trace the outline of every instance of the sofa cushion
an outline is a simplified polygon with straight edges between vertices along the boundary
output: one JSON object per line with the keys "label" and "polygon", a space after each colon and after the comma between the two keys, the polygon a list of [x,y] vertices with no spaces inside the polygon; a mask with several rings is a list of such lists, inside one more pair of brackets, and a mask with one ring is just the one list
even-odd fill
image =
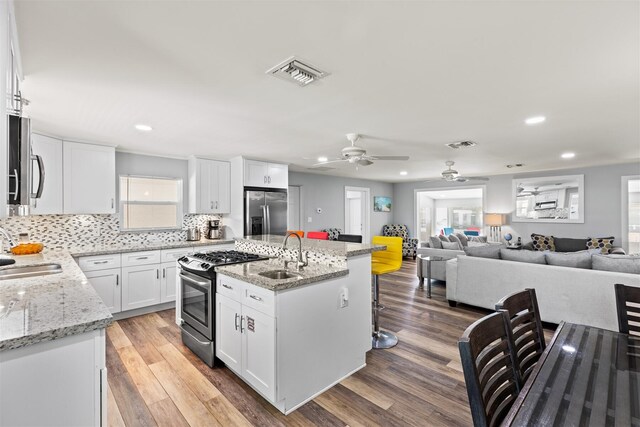
{"label": "sofa cushion", "polygon": [[487,243],[487,236],[470,236],[470,241],[483,243]]}
{"label": "sofa cushion", "polygon": [[488,244],[490,243],[485,243],[473,241],[469,241],[467,247],[482,247],[490,245]]}
{"label": "sofa cushion", "polygon": [[441,240],[436,236],[431,236],[429,239],[429,246],[432,248],[437,249],[441,249],[443,248],[442,244],[442,240]]}
{"label": "sofa cushion", "polygon": [[449,238],[447,236],[443,235],[440,235],[438,236],[441,241],[446,242],[450,242]]}
{"label": "sofa cushion", "polygon": [[546,236],[533,233],[531,236],[533,244],[534,251],[544,251],[548,250],[551,251],[555,251],[555,245],[553,236]]}
{"label": "sofa cushion", "polygon": [[442,245],[443,249],[452,250],[461,250],[461,247],[459,243],[457,242],[442,242]]}
{"label": "sofa cushion", "polygon": [[592,256],[592,268],[595,270],[599,270],[619,272],[623,273],[640,274],[640,256],[624,255],[607,255],[597,254]]}
{"label": "sofa cushion", "polygon": [[455,234],[458,238],[460,242],[462,247],[466,247],[468,244],[469,240],[467,236],[463,233],[455,233]]}
{"label": "sofa cushion", "polygon": [[613,247],[614,237],[607,237],[603,238],[591,238],[587,239],[586,243],[587,249],[600,249],[602,254],[608,254]]}
{"label": "sofa cushion", "polygon": [[530,263],[539,264],[546,264],[545,253],[537,251],[526,251],[503,248],[500,251],[500,255],[501,259],[511,261]]}
{"label": "sofa cushion", "polygon": [[568,267],[588,269],[592,269],[592,252],[587,250],[584,250],[575,252],[574,251],[564,252],[545,252],[544,254],[547,264],[552,265]]}
{"label": "sofa cushion", "polygon": [[554,237],[554,243],[556,248],[556,252],[575,252],[582,251],[587,249],[587,239],[566,238],[558,237]]}
{"label": "sofa cushion", "polygon": [[463,248],[466,255],[470,256],[487,258],[500,259],[500,250],[506,247],[502,245],[492,245],[474,246],[470,246]]}

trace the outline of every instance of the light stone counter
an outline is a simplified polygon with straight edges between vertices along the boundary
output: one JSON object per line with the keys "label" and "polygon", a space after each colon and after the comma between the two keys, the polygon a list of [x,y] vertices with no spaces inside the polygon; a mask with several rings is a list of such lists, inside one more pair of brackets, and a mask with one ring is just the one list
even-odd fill
{"label": "light stone counter", "polygon": [[0,351],[18,348],[41,342],[78,334],[107,327],[112,321],[112,316],[69,253],[64,250],[45,250],[42,254],[15,256],[16,261],[14,265],[0,267],[0,271],[8,268],[56,263],[61,265],[62,273],[41,276],[0,281]]}
{"label": "light stone counter", "polygon": [[112,254],[165,249],[173,249],[185,247],[211,246],[227,244],[234,244],[234,240],[225,239],[217,240],[206,239],[204,238],[197,241],[186,241],[162,242],[143,244],[136,243],[115,245],[96,245],[68,248],[71,255],[75,257]]}
{"label": "light stone counter", "polygon": [[[368,254],[378,251],[385,250],[387,246],[376,245],[365,243],[364,244],[338,241],[312,239],[302,238],[302,250],[316,253],[320,253],[347,258],[359,255]],[[274,235],[262,235],[258,236],[248,236],[241,238],[235,238],[237,243],[241,243],[243,247],[250,245],[260,246],[275,247],[278,249],[282,247],[284,236]],[[296,250],[298,246],[297,239],[290,237],[287,248],[292,250]]]}

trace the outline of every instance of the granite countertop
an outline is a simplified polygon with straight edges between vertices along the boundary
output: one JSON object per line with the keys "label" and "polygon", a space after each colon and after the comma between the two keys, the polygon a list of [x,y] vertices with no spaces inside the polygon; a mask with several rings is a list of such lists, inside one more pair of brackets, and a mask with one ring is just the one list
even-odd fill
{"label": "granite countertop", "polygon": [[300,277],[285,279],[270,279],[260,275],[258,273],[274,270],[280,270],[284,268],[284,262],[280,259],[269,259],[271,260],[260,261],[216,267],[216,272],[260,287],[274,291],[284,290],[348,275],[349,270],[345,268],[340,268],[317,264],[310,264],[298,272],[289,268],[292,273],[298,273]]}
{"label": "granite countertop", "polygon": [[56,263],[61,265],[62,273],[0,281],[0,351],[18,348],[44,341],[52,340],[93,330],[104,328],[110,324],[113,319],[111,314],[71,256],[67,250],[47,250],[40,254],[32,255],[15,256],[16,261],[14,265],[0,267],[0,269]]}
{"label": "granite countertop", "polygon": [[227,239],[213,240],[203,238],[197,241],[187,241],[161,242],[142,244],[137,243],[108,245],[97,245],[68,248],[71,255],[75,257],[112,254],[152,250],[173,249],[186,247],[209,246],[227,244],[233,244],[234,240]]}
{"label": "granite countertop", "polygon": [[[320,253],[328,253],[333,255],[351,257],[359,255],[368,254],[378,251],[385,250],[386,246],[381,245],[365,244],[337,241],[312,239],[302,238],[302,250]],[[259,236],[246,236],[242,238],[236,238],[235,241],[246,241],[256,244],[281,247],[283,242],[284,236],[272,235],[261,235]],[[290,238],[289,247],[295,249],[297,248],[297,240],[294,238]]]}

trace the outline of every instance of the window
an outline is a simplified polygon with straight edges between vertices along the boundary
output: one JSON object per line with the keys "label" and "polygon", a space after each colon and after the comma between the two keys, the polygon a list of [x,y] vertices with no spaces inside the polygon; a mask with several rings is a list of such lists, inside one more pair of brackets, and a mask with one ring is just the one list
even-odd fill
{"label": "window", "polygon": [[442,189],[416,190],[416,206],[417,236],[420,241],[426,241],[431,236],[439,234],[443,228],[453,228],[457,233],[468,229],[475,230],[481,229],[483,225],[483,195],[484,187],[465,187],[456,189]]}
{"label": "window", "polygon": [[640,254],[640,176],[622,177],[622,196],[623,204],[622,208],[623,216],[623,246],[626,251],[631,254]]}
{"label": "window", "polygon": [[182,179],[167,178],[126,176],[120,176],[120,206],[121,230],[128,230],[173,229],[181,228],[182,222]]}

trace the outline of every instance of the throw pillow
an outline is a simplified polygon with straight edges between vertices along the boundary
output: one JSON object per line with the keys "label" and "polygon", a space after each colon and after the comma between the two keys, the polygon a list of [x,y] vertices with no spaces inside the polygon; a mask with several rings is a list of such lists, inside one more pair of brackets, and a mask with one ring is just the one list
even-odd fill
{"label": "throw pillow", "polygon": [[556,248],[556,252],[575,252],[582,251],[586,249],[585,239],[563,238],[554,236],[554,243]]}
{"label": "throw pillow", "polygon": [[592,269],[592,253],[586,249],[582,251],[572,252],[552,252],[544,253],[547,264],[551,265],[587,269]]}
{"label": "throw pillow", "polygon": [[623,273],[640,274],[640,256],[624,255],[604,255],[598,254],[592,256],[592,268],[595,270],[611,271]]}
{"label": "throw pillow", "polygon": [[461,250],[461,248],[458,242],[442,242],[443,249],[452,250]]}
{"label": "throw pillow", "polygon": [[467,246],[469,241],[468,237],[462,233],[456,233],[456,235],[458,238],[462,246],[463,247]]}
{"label": "throw pillow", "polygon": [[586,245],[587,249],[600,249],[602,254],[608,254],[613,247],[614,237],[607,237],[603,238],[590,238],[586,240]]}
{"label": "throw pillow", "polygon": [[500,259],[500,250],[506,247],[503,245],[487,245],[479,247],[465,247],[464,251],[466,255],[471,256],[487,258]]}
{"label": "throw pillow", "polygon": [[551,251],[555,251],[554,236],[547,236],[536,234],[531,235],[534,251],[543,251],[547,250]]}
{"label": "throw pillow", "polygon": [[437,236],[433,236],[429,238],[429,246],[432,248],[437,249],[441,249],[443,248],[442,243],[444,241],[440,240]]}
{"label": "throw pillow", "polygon": [[545,253],[537,251],[525,251],[504,248],[500,250],[500,255],[501,259],[511,261],[530,263],[539,264],[546,264]]}
{"label": "throw pillow", "polygon": [[441,241],[446,242],[450,242],[449,238],[448,237],[443,235],[440,235],[438,236]]}
{"label": "throw pillow", "polygon": [[458,244],[461,250],[463,246],[460,240],[455,234],[452,234],[448,236],[450,242],[454,242]]}

